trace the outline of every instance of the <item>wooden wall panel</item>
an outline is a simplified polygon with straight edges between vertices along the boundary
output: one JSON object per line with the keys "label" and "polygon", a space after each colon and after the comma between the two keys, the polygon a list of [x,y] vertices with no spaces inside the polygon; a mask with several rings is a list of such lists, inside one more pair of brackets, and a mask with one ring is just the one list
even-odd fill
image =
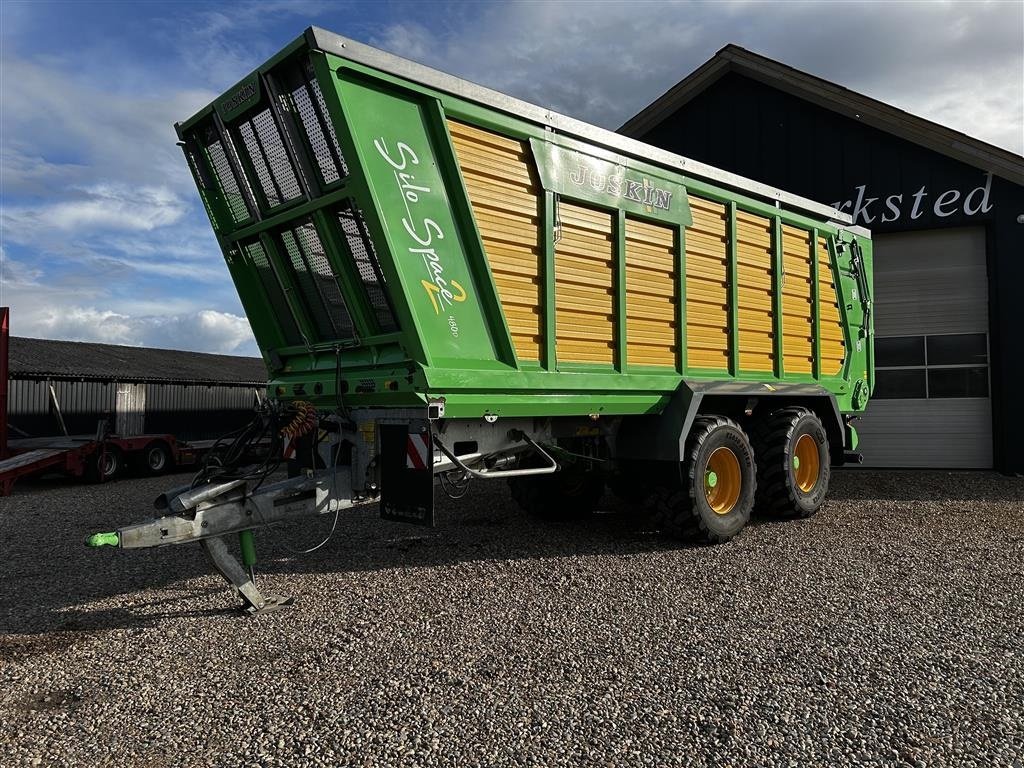
{"label": "wooden wall panel", "polygon": [[678,298],[676,288],[675,228],[640,221],[627,216],[625,230],[625,274],[627,339],[626,356],[628,365],[649,365],[675,367],[677,363]]}
{"label": "wooden wall panel", "polygon": [[489,265],[493,275],[517,356],[520,361],[539,362],[543,343],[542,245],[540,188],[535,178],[528,144],[459,122],[449,121],[448,126]]}
{"label": "wooden wall panel", "polygon": [[555,303],[556,355],[559,362],[615,364],[615,321],[614,314],[615,276],[613,218],[611,214],[561,200],[558,206],[558,215],[561,225],[561,236],[555,244]]}
{"label": "wooden wall panel", "polygon": [[685,230],[686,293],[686,339],[688,367],[727,372],[729,367],[728,302],[728,260],[727,256],[728,212],[725,205],[690,195],[688,199],[693,219],[692,226]]}
{"label": "wooden wall panel", "polygon": [[773,372],[775,359],[773,345],[774,340],[772,298],[773,278],[772,221],[768,218],[737,210],[736,230],[737,236],[737,280],[739,369],[745,372]]}
{"label": "wooden wall panel", "polygon": [[783,275],[781,283],[782,297],[782,321],[783,365],[785,373],[813,374],[813,298],[811,280],[811,236],[809,231],[783,224],[782,229],[782,259]]}

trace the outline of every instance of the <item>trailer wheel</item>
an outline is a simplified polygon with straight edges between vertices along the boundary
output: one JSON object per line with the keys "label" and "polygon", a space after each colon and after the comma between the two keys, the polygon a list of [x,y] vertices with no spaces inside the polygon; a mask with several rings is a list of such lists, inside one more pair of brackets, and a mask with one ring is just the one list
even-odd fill
{"label": "trailer wheel", "polygon": [[89,476],[96,482],[105,482],[116,478],[124,468],[124,460],[122,452],[118,448],[111,446],[107,446],[105,451],[101,450],[95,452],[89,467]]}
{"label": "trailer wheel", "polygon": [[511,478],[508,482],[512,497],[520,508],[529,514],[545,520],[564,521],[584,518],[593,512],[603,495],[604,483],[601,473],[595,470],[585,470],[568,466],[552,474]]}
{"label": "trailer wheel", "polygon": [[760,512],[775,516],[809,518],[818,511],[827,493],[830,479],[830,454],[826,431],[817,415],[804,407],[789,407],[771,413],[756,424],[753,432],[758,468],[758,486],[757,507]]}
{"label": "trailer wheel", "polygon": [[724,543],[737,534],[749,521],[754,501],[756,481],[756,468],[753,449],[747,436],[737,423],[725,417],[701,416],[696,419],[687,440],[685,460],[681,466],[681,482],[671,486],[661,485],[655,486],[647,501],[652,521],[662,532],[676,538],[709,543]]}
{"label": "trailer wheel", "polygon": [[149,475],[158,475],[163,473],[169,469],[173,463],[170,448],[165,442],[155,441],[146,446],[143,452],[144,466]]}

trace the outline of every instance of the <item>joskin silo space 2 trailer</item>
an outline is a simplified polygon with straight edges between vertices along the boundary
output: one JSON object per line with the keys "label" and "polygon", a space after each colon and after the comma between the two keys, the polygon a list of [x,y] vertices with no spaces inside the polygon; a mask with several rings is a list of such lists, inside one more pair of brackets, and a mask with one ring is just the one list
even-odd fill
{"label": "joskin silo space 2 trailer", "polygon": [[[275,606],[251,581],[255,527],[377,502],[385,519],[432,524],[435,486],[456,497],[471,479],[507,479],[518,504],[542,516],[590,513],[606,483],[622,495],[644,496],[661,530],[713,542],[727,541],[745,525],[755,505],[764,512],[808,517],[818,509],[829,486],[830,466],[856,457],[857,437],[849,422],[866,404],[872,384],[871,239],[841,212],[540,108],[313,27],[264,65],[177,128],[182,147],[270,373],[270,400],[251,427],[214,455],[190,486],[169,491],[156,501],[164,516],[89,540],[132,549],[198,541],[252,612]],[[289,462],[291,480],[264,481],[278,465],[239,466],[245,443],[269,437]],[[226,544],[241,534],[241,564]]]}

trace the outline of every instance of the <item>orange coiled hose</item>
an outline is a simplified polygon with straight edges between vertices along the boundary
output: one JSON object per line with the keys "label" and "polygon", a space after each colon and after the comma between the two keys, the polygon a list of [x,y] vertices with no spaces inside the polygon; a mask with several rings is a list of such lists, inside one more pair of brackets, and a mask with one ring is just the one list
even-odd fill
{"label": "orange coiled hose", "polygon": [[294,439],[310,433],[317,427],[319,420],[315,407],[307,401],[295,401],[293,404],[296,410],[295,416],[280,430],[282,437]]}

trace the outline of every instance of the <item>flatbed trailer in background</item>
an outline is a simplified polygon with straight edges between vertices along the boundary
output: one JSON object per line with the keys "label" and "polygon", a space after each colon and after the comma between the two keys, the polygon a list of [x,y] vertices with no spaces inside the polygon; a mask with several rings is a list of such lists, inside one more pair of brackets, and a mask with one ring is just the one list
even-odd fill
{"label": "flatbed trailer in background", "polygon": [[[253,529],[277,521],[379,502],[384,518],[433,524],[435,486],[456,497],[471,480],[508,479],[518,504],[543,516],[586,515],[608,484],[620,494],[641,496],[664,532],[723,543],[744,528],[755,504],[768,513],[808,516],[817,511],[828,489],[829,466],[856,458],[857,435],[850,421],[865,408],[873,381],[870,234],[834,208],[677,156],[312,27],[276,56],[177,128],[179,139],[270,373],[270,400],[262,411],[262,431],[294,453],[294,478],[268,486],[272,464],[223,466],[157,500],[162,517],[95,537],[91,543],[133,548],[199,542],[251,611],[273,607],[252,582]],[[225,536],[241,534],[242,566],[228,553]]]}
{"label": "flatbed trailer in background", "polygon": [[[157,433],[126,436],[109,433],[106,420],[99,421],[94,435],[69,435],[10,438],[8,428],[9,352],[9,308],[0,306],[0,497],[9,495],[17,479],[52,472],[61,472],[73,477],[87,477],[98,482],[114,480],[130,467],[148,474],[160,474],[174,467],[184,468],[197,465],[220,442],[215,440],[180,441],[173,434]],[[256,451],[268,448],[266,440],[256,440],[251,447]],[[252,449],[247,457],[253,458]]]}
{"label": "flatbed trailer in background", "polygon": [[171,434],[147,434],[129,437],[115,435],[95,436],[78,435],[17,439],[8,441],[8,458],[0,460],[0,497],[9,495],[16,480],[29,476],[58,471],[73,477],[87,477],[97,482],[113,481],[131,467],[147,474],[160,474],[173,468],[195,466],[215,441],[180,442]]}

